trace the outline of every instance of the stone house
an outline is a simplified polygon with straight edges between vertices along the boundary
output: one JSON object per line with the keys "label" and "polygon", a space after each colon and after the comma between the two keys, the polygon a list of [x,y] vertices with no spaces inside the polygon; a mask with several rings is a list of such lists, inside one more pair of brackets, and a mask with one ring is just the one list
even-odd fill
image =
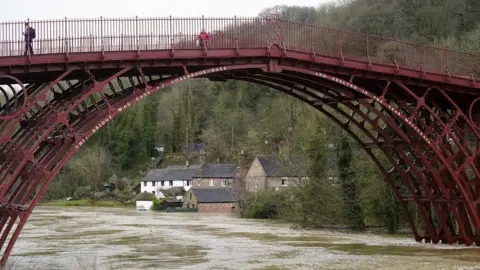
{"label": "stone house", "polygon": [[229,164],[211,163],[205,164],[203,159],[200,165],[187,165],[174,165],[170,166],[165,169],[159,169],[151,170],[142,180],[137,189],[140,189],[140,192],[154,193],[157,197],[161,197],[161,191],[168,189],[181,187],[186,191],[193,187],[198,188],[232,188],[236,194],[241,194],[244,190],[243,180],[247,170],[244,166],[244,161],[245,157],[243,151],[238,160],[237,164]]}
{"label": "stone house", "polygon": [[263,191],[274,191],[306,184],[308,182],[307,171],[308,161],[306,157],[300,156],[291,156],[287,157],[279,156],[257,156],[252,163],[245,176],[245,191],[248,193],[253,193]]}
{"label": "stone house", "polygon": [[188,208],[198,208],[199,212],[231,212],[238,208],[238,202],[231,188],[192,188],[186,193],[184,202],[183,207]]}
{"label": "stone house", "polygon": [[141,192],[145,192],[152,193],[158,195],[161,190],[169,189],[173,187],[182,187],[186,190],[190,189],[192,185],[192,181],[193,175],[197,174],[197,173],[201,166],[196,165],[192,165],[182,168],[172,167],[168,167],[164,169],[158,169],[152,170],[143,178],[140,186]]}
{"label": "stone house", "polygon": [[237,164],[226,164],[213,163],[209,164],[204,164],[201,169],[194,174],[193,179],[192,187],[197,188],[231,188],[236,180],[237,172]]}

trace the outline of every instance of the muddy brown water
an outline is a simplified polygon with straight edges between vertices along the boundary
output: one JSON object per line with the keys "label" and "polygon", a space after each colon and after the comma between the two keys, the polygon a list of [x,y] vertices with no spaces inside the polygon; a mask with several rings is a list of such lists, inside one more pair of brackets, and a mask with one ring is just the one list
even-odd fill
{"label": "muddy brown water", "polygon": [[226,214],[138,212],[134,209],[75,207],[37,207],[31,217],[16,244],[7,269],[125,269],[265,269],[412,269],[416,270],[443,269],[480,270],[480,248],[468,248],[456,246],[421,244],[415,242],[407,236],[396,236],[342,233],[329,231],[305,231],[291,230],[289,225],[269,221],[241,219],[233,215]]}

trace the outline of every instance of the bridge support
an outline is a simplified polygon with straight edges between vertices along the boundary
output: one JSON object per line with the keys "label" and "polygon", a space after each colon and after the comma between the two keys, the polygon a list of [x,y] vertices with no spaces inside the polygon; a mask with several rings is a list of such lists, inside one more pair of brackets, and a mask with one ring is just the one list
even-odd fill
{"label": "bridge support", "polygon": [[[10,114],[0,116],[3,120],[0,124],[0,162],[2,169],[0,176],[0,250],[4,253],[0,264],[5,264],[15,242],[34,207],[52,180],[86,140],[117,115],[153,93],[170,85],[195,77],[234,79],[247,81],[271,87],[303,101],[325,114],[354,138],[378,166],[399,202],[411,227],[414,238],[418,241],[437,243],[458,243],[469,245],[480,242],[480,164],[478,158],[480,151],[480,133],[468,111],[460,109],[465,106],[452,98],[449,92],[439,88],[428,88],[418,85],[407,85],[397,81],[339,75],[333,76],[314,66],[308,69],[285,60],[275,62],[270,60],[265,63],[224,66],[206,69],[197,66],[188,68],[189,74],[184,74],[184,62],[177,69],[170,67],[171,74],[165,74],[165,69],[151,69],[147,74],[141,67],[113,68],[99,72],[88,70],[82,72],[62,71],[48,79],[30,82],[17,97],[9,101]],[[411,215],[414,206],[423,220],[419,223]],[[473,103],[470,114],[475,115],[475,107]],[[24,98],[24,103],[15,102]],[[4,245],[9,238],[8,246]]]}

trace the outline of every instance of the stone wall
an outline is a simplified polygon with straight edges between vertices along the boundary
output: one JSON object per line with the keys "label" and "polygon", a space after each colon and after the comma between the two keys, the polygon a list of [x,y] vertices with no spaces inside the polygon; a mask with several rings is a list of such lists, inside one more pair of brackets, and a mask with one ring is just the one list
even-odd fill
{"label": "stone wall", "polygon": [[[213,179],[207,178],[194,178],[191,187],[194,188],[231,188],[233,185],[233,179],[231,178],[226,178],[227,184],[226,186],[222,186],[222,178],[211,178]],[[210,180],[212,180],[214,186],[210,186]]]}
{"label": "stone wall", "polygon": [[253,193],[261,191],[265,191],[265,185],[266,187],[265,178],[265,173],[260,163],[256,157],[245,176],[245,191],[248,193]]}
{"label": "stone wall", "polygon": [[298,187],[303,184],[302,178],[296,177],[287,177],[285,178],[286,182],[286,185],[282,185],[282,181],[283,177],[267,177],[266,180],[267,184],[266,187],[268,191],[277,191],[285,189],[294,187]]}
{"label": "stone wall", "polygon": [[[199,212],[233,212],[238,209],[238,204],[236,203],[199,203],[198,206]],[[235,207],[234,209],[232,208]]]}

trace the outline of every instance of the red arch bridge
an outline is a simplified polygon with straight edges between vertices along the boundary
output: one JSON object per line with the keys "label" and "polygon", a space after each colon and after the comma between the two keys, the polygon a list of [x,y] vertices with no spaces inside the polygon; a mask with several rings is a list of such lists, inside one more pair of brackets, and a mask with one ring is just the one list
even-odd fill
{"label": "red arch bridge", "polygon": [[[480,56],[434,47],[423,46],[401,41],[322,27],[317,25],[282,20],[277,17],[245,18],[167,18],[96,19],[69,19],[29,22],[37,30],[33,45],[35,55],[24,56],[25,44],[23,40],[24,22],[0,23],[0,90],[2,94],[0,113],[0,247],[3,254],[1,264],[5,263],[24,225],[37,202],[55,176],[86,140],[122,111],[163,88],[190,78],[206,78],[219,81],[234,79],[265,85],[295,97],[316,108],[337,123],[359,143],[378,166],[402,206],[416,240],[434,243],[480,244],[480,130],[477,124],[480,117],[480,87],[476,75],[480,70]],[[204,47],[197,47],[197,35],[203,29],[210,32],[211,37]],[[424,221],[413,223],[412,208]]]}

